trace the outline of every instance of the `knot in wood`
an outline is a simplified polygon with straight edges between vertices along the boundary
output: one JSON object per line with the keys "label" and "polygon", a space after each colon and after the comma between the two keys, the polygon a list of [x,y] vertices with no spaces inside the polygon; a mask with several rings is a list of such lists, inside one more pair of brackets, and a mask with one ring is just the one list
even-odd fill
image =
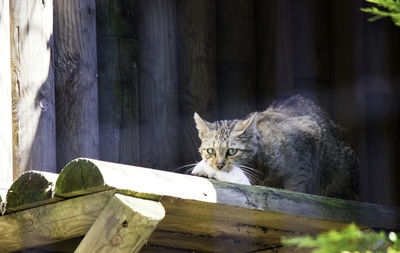
{"label": "knot in wood", "polygon": [[122,242],[122,238],[118,235],[117,235],[113,237],[111,242],[113,246],[117,246],[121,244]]}
{"label": "knot in wood", "polygon": [[26,222],[27,227],[28,226],[32,226],[33,224],[33,220],[31,219],[27,219]]}

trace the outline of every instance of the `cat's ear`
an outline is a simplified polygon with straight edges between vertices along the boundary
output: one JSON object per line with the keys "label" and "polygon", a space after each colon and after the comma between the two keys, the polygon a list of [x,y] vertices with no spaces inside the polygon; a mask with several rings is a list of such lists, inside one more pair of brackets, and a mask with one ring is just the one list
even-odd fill
{"label": "cat's ear", "polygon": [[257,115],[257,112],[256,112],[251,115],[247,119],[238,121],[234,127],[232,131],[233,136],[235,137],[239,136],[245,132],[247,131],[245,130],[252,128],[253,124],[254,122],[255,124],[255,119]]}
{"label": "cat's ear", "polygon": [[194,114],[194,118],[196,125],[197,130],[198,128],[198,132],[200,139],[202,139],[207,136],[210,130],[209,127],[210,123],[204,120],[195,112]]}

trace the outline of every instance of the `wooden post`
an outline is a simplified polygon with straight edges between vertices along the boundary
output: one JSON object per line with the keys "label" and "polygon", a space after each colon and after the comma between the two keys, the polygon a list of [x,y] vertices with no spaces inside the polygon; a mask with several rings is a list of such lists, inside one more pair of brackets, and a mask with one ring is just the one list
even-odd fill
{"label": "wooden post", "polygon": [[255,83],[255,10],[254,0],[217,0],[216,14],[217,20],[217,69],[218,99],[219,119],[243,117],[255,109],[254,93]]}
{"label": "wooden post", "polygon": [[54,75],[51,60],[51,51],[53,43],[52,33],[53,25],[53,10],[52,1],[42,1],[38,0],[32,1],[17,0],[10,1],[11,39],[11,53],[13,124],[13,153],[14,179],[22,173],[32,169],[51,172],[56,170],[55,133],[54,81]]}
{"label": "wooden post", "polygon": [[134,5],[136,1],[126,0],[115,1],[107,0],[96,0],[97,47],[98,67],[99,115],[99,129],[100,159],[127,164],[139,164],[140,161],[139,156],[140,145],[139,136],[139,99],[137,78],[138,44],[134,27],[135,13]]}
{"label": "wooden post", "polygon": [[178,133],[178,91],[176,25],[176,0],[171,0],[167,1],[161,0],[137,0],[138,16],[139,62],[139,80],[140,128],[140,149],[141,165],[143,166],[166,170],[170,170],[177,167],[179,158],[177,141],[180,137]]}
{"label": "wooden post", "polygon": [[0,104],[1,102],[0,111],[0,118],[2,122],[0,125],[0,160],[2,164],[0,168],[0,196],[5,192],[11,184],[13,179],[12,154],[12,113],[11,88],[11,80],[10,57],[10,29],[9,6],[9,0],[0,0],[0,37],[3,39],[0,39]]}
{"label": "wooden post", "polygon": [[177,13],[179,17],[178,26],[178,30],[179,38],[178,42],[179,48],[178,52],[179,58],[179,95],[181,107],[180,108],[180,127],[181,138],[179,138],[180,155],[181,159],[180,161],[181,165],[195,162],[199,157],[198,148],[200,143],[193,119],[194,112],[196,112],[209,121],[213,121],[217,119],[217,97],[216,74],[216,31],[215,0],[195,0],[189,1],[183,0],[179,0],[178,3]]}
{"label": "wooden post", "polygon": [[150,200],[145,200],[119,194],[115,194],[104,208],[78,247],[74,252],[122,252],[139,252],[159,223],[165,217],[165,211],[162,205],[158,202]]}
{"label": "wooden post", "polygon": [[54,66],[56,86],[57,130],[57,168],[61,169],[66,163],[79,156],[84,156],[98,158],[99,154],[98,115],[97,70],[96,33],[96,17],[95,0],[79,1],[81,0],[62,0],[54,2],[54,16],[55,22],[54,29],[55,47]]}

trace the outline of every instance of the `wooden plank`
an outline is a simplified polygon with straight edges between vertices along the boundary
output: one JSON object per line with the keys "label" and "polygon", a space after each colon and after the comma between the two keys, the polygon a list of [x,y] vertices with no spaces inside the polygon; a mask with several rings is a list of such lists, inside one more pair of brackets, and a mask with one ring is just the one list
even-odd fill
{"label": "wooden plank", "polygon": [[101,211],[113,195],[115,191],[107,191],[103,192],[66,200],[26,210],[5,215],[0,217],[0,244],[3,252],[11,252],[27,248],[30,248],[53,243],[58,242],[85,235]]}
{"label": "wooden plank", "polygon": [[139,111],[140,119],[140,155],[141,161],[140,165],[148,167],[166,170],[171,170],[178,167],[179,155],[177,141],[179,138],[179,124],[178,91],[177,47],[176,0],[155,0],[151,1],[145,0],[137,0],[137,21],[139,48],[139,62],[138,66],[139,76],[139,101],[140,107]]}
{"label": "wooden plank", "polygon": [[108,0],[96,0],[96,19],[98,70],[99,114],[99,128],[100,158],[107,161],[116,162],[127,164],[140,164],[139,149],[140,151],[139,130],[139,93],[137,69],[138,61],[138,43],[134,20],[135,20],[135,1],[127,0],[114,1]]}
{"label": "wooden plank", "polygon": [[[234,184],[186,175],[100,161],[92,159],[77,159],[68,164],[60,174],[56,184],[56,194],[66,197],[115,187],[119,191],[129,195],[157,200],[169,196],[186,200],[195,200],[244,208],[255,211],[263,211],[272,217],[276,215],[283,218],[273,228],[300,232],[305,231],[311,231],[315,228],[328,229],[337,223],[341,224],[354,222],[363,227],[367,227],[398,230],[400,226],[400,208],[329,198],[284,190],[265,187]],[[290,222],[293,227],[286,227],[285,220],[291,217]]]}
{"label": "wooden plank", "polygon": [[217,50],[217,78],[218,88],[217,92],[218,96],[218,115],[220,119],[244,117],[249,113],[255,110],[255,51],[255,0],[216,0]]}
{"label": "wooden plank", "polygon": [[9,189],[7,193],[5,207],[4,212],[8,213],[33,207],[58,201],[62,199],[58,197],[53,197],[54,189],[58,174],[48,172],[34,171],[27,171],[22,174],[14,182]]}
{"label": "wooden plank", "polygon": [[52,32],[53,28],[53,0],[45,1],[38,0],[32,1],[17,0],[10,1],[11,39],[12,100],[13,122],[13,153],[14,179],[24,172],[30,170],[38,170],[56,172],[55,119],[54,88],[54,75],[51,60],[51,54],[53,42]]}
{"label": "wooden plank", "polygon": [[145,200],[119,194],[115,194],[108,203],[98,217],[78,247],[75,252],[125,252],[139,252],[143,245],[147,242],[148,238],[165,215],[165,211],[162,205],[158,202],[150,200]]}
{"label": "wooden plank", "polygon": [[54,27],[55,49],[54,60],[56,83],[57,131],[57,168],[61,169],[69,161],[80,156],[85,156],[95,158],[99,157],[98,109],[97,76],[96,22],[96,15],[95,0],[82,1],[78,0],[63,0],[54,2],[54,17],[55,23]]}
{"label": "wooden plank", "polygon": [[12,122],[11,80],[10,55],[10,31],[9,0],[0,0],[0,38],[1,36],[0,45],[0,99],[1,103],[0,110],[0,117],[2,120],[2,124],[0,124],[0,161],[2,161],[2,165],[0,169],[0,194],[7,190],[13,180],[12,153]]}
{"label": "wooden plank", "polygon": [[[213,121],[217,120],[217,91],[216,68],[216,9],[215,0],[179,0],[177,3],[177,13],[179,17],[178,26],[178,32],[179,38],[177,42],[179,49],[178,59],[179,65],[179,86],[180,114],[180,138],[178,138],[181,157],[180,158],[180,166],[189,164],[199,159],[198,147],[200,146],[200,142],[193,118],[194,112],[196,112],[209,121]],[[185,166],[182,171],[189,168]]]}
{"label": "wooden plank", "polygon": [[293,90],[293,66],[292,15],[292,0],[272,0],[268,1],[260,0],[256,0],[256,6],[255,10],[256,20],[256,50],[257,54],[256,75],[256,95],[258,110],[265,110],[276,96],[286,94]]}

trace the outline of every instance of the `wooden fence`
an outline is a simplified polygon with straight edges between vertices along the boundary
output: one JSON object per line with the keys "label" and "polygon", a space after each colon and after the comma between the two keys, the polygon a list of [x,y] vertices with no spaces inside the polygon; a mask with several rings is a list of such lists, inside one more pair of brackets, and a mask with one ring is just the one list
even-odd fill
{"label": "wooden fence", "polygon": [[400,164],[396,154],[399,150],[399,107],[400,31],[388,19],[370,24],[359,8],[365,4],[362,0],[167,0],[84,0],[33,1],[15,0],[0,0],[0,96],[1,138],[0,153],[2,164],[0,171],[1,188],[5,189],[21,173],[31,169],[58,172],[71,159],[82,156],[167,170],[200,160],[197,150],[199,143],[192,118],[195,111],[208,120],[241,117],[252,111],[264,109],[275,97],[290,93],[302,92],[319,102],[338,123],[348,129],[347,138],[359,155],[361,167],[361,200],[394,205],[400,204],[396,180],[400,175],[396,169]]}

